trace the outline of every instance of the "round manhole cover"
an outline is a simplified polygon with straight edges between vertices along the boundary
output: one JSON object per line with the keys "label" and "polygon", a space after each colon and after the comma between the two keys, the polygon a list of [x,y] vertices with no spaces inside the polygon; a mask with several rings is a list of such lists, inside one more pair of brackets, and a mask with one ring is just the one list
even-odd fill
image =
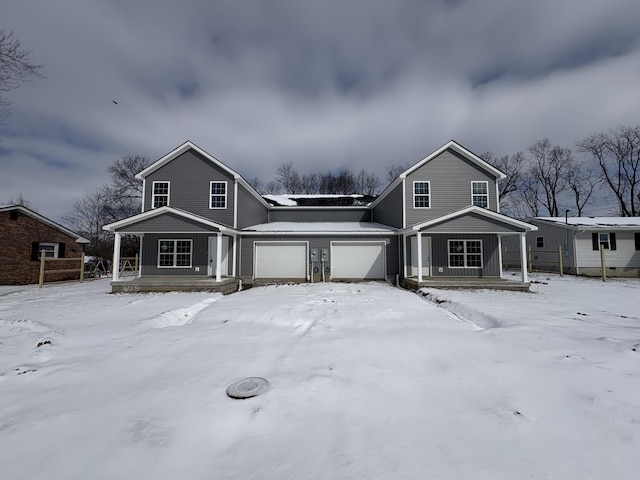
{"label": "round manhole cover", "polygon": [[228,386],[226,393],[230,397],[236,399],[244,399],[256,396],[268,390],[269,384],[266,379],[259,377],[249,377],[238,381]]}

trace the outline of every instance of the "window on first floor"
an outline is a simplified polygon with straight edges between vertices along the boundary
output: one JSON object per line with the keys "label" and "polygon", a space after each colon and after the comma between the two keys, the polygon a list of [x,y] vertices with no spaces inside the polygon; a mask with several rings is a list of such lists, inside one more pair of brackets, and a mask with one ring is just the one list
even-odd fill
{"label": "window on first floor", "polygon": [[166,181],[154,181],[152,185],[152,208],[158,208],[169,205],[170,182]]}
{"label": "window on first floor", "polygon": [[536,239],[536,248],[544,248],[544,237],[542,236],[537,236]]}
{"label": "window on first floor", "polygon": [[430,181],[413,181],[414,204],[414,208],[430,208]]}
{"label": "window on first floor", "polygon": [[65,248],[65,243],[49,242],[32,242],[31,260],[39,260],[42,255],[43,250],[44,252],[45,258],[64,258]]}
{"label": "window on first floor", "polygon": [[593,250],[599,250],[601,245],[604,250],[617,250],[616,241],[616,236],[614,232],[592,232],[592,246]]}
{"label": "window on first floor", "polygon": [[448,248],[449,268],[482,268],[482,240],[448,240]]}
{"label": "window on first floor", "polygon": [[488,208],[489,201],[488,188],[488,181],[471,181],[472,199],[472,205],[484,208]]}
{"label": "window on first floor", "polygon": [[227,181],[210,181],[210,209],[226,209],[227,191]]}
{"label": "window on first floor", "polygon": [[167,268],[192,267],[192,240],[177,240],[159,240],[158,259],[158,267],[163,268]]}

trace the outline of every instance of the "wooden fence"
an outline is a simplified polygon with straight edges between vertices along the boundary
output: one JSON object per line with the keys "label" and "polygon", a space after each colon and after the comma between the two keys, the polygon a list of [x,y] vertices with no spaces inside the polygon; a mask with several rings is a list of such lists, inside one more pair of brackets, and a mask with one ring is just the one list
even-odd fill
{"label": "wooden fence", "polygon": [[[558,250],[553,250],[549,249],[545,250],[535,250],[536,257],[534,257],[531,246],[527,246],[527,264],[529,272],[538,271],[558,271],[562,277],[564,273],[563,262],[563,254],[562,245],[558,245]],[[503,267],[506,271],[510,265],[516,265],[520,266],[520,250],[508,250],[506,246],[503,249]],[[537,253],[544,254],[544,258],[537,258]]]}
{"label": "wooden fence", "polygon": [[[73,258],[46,258],[46,250],[42,250],[40,254],[39,288],[43,287],[46,274],[79,272],[79,281],[84,282],[84,253],[81,254],[81,257]],[[79,267],[74,268],[46,269],[46,262],[65,262],[69,263],[76,262],[80,263]]]}

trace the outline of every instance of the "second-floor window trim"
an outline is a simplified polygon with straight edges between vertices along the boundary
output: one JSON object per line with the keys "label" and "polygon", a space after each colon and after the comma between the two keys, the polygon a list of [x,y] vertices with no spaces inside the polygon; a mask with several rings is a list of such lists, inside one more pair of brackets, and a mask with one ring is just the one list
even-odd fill
{"label": "second-floor window trim", "polygon": [[227,181],[210,181],[210,202],[209,209],[223,209],[227,208]]}
{"label": "second-floor window trim", "polygon": [[170,187],[170,181],[154,181],[152,185],[152,196],[151,209],[158,208],[169,205]]}
{"label": "second-floor window trim", "polygon": [[426,209],[431,208],[430,193],[430,181],[414,181],[413,186],[414,208],[419,209]]}
{"label": "second-floor window trim", "polygon": [[489,196],[488,181],[471,181],[471,187],[472,205],[477,206],[483,208],[488,208],[489,204]]}

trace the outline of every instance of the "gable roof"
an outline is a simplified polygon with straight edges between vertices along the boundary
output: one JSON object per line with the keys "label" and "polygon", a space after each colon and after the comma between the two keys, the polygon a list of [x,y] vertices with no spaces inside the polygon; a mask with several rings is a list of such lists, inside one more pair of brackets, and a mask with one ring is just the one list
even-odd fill
{"label": "gable roof", "polygon": [[462,209],[413,226],[404,230],[407,231],[415,230],[416,231],[442,223],[471,213],[527,231],[533,231],[538,230],[537,226],[518,220],[512,218],[502,214],[483,208],[472,205]]}
{"label": "gable roof", "polygon": [[222,162],[218,160],[196,145],[187,139],[187,141],[159,159],[140,172],[135,175],[135,179],[143,180],[149,175],[189,150],[193,150],[205,158],[209,162],[218,167],[233,177],[237,181],[243,185],[249,192],[265,206],[269,205],[240,174],[230,168]]}
{"label": "gable roof", "polygon": [[39,221],[68,235],[76,238],[75,242],[82,244],[89,244],[90,241],[65,227],[43,216],[28,208],[21,205],[10,205],[6,206],[0,206],[0,212],[11,211],[16,210]]}
{"label": "gable roof", "polygon": [[214,222],[204,217],[173,207],[164,206],[159,208],[153,209],[125,219],[109,224],[103,226],[103,230],[115,232],[124,227],[134,225],[139,222],[165,214],[174,214],[180,217],[208,226],[215,228],[221,231],[233,230],[228,227]]}
{"label": "gable roof", "polygon": [[605,231],[613,229],[634,230],[640,230],[640,217],[548,217],[532,217],[527,219],[528,221],[557,226],[575,230],[600,230]]}
{"label": "gable roof", "polygon": [[493,176],[497,179],[503,179],[507,177],[503,172],[486,162],[469,150],[465,148],[454,140],[451,140],[426,157],[416,163],[403,172],[390,183],[380,195],[372,204],[372,207],[376,205],[385,197],[400,183],[410,174],[437,157],[444,152],[449,149],[453,150]]}

